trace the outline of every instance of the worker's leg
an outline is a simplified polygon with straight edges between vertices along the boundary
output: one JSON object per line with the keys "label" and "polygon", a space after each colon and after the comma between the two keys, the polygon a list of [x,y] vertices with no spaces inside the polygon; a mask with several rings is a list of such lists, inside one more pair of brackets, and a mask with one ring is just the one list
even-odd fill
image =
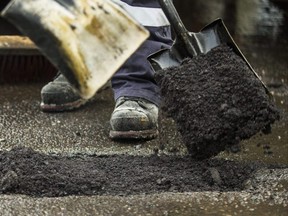
{"label": "worker's leg", "polygon": [[170,26],[159,5],[157,0],[149,1],[138,0],[134,1],[128,0],[124,0],[121,2],[129,3],[129,5],[122,5],[131,15],[149,30],[150,34],[149,38],[130,58],[112,78],[112,85],[116,102],[116,106],[110,121],[112,129],[110,132],[110,136],[115,139],[120,138],[152,138],[156,136],[158,132],[157,128],[158,112],[158,107],[160,100],[159,88],[155,82],[154,77],[154,73],[147,59],[149,55],[161,49],[169,47],[171,44],[171,37]]}

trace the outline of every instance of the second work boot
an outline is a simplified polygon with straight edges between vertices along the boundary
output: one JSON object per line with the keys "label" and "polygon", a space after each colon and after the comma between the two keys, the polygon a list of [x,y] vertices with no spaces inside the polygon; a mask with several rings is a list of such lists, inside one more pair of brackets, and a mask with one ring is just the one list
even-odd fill
{"label": "second work boot", "polygon": [[54,112],[70,110],[76,109],[87,102],[87,100],[81,98],[62,74],[60,74],[51,82],[50,82],[42,88],[41,93],[41,102],[40,107],[42,111],[49,112]]}
{"label": "second work boot", "polygon": [[[42,111],[47,112],[56,112],[72,110],[80,107],[88,102],[88,100],[81,98],[71,85],[63,75],[59,73],[57,77],[51,82],[50,82],[42,88],[41,93],[41,102],[40,107]],[[109,87],[109,83],[106,83],[100,90],[100,91],[105,89]]]}
{"label": "second work boot", "polygon": [[112,114],[110,121],[111,128],[110,134],[110,138],[115,139],[150,139],[155,138],[158,134],[158,107],[154,104],[146,100],[141,98],[127,97],[120,97],[116,102],[115,108]]}

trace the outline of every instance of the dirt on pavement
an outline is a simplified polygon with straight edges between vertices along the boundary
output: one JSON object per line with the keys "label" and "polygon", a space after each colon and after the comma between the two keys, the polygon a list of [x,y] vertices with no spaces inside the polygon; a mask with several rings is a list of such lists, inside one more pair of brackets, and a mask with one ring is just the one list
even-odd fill
{"label": "dirt on pavement", "polygon": [[24,194],[32,196],[42,197],[46,196],[51,197],[73,195],[123,195],[148,194],[166,192],[216,191],[238,191],[243,189],[243,183],[257,170],[264,168],[266,165],[261,164],[237,162],[221,159],[212,159],[200,161],[195,161],[189,156],[172,156],[162,155],[142,156],[114,155],[106,156],[101,155],[89,156],[82,156],[80,155],[71,157],[65,156],[48,155],[37,152],[29,148],[19,147],[8,151],[4,151],[0,152],[0,194]]}

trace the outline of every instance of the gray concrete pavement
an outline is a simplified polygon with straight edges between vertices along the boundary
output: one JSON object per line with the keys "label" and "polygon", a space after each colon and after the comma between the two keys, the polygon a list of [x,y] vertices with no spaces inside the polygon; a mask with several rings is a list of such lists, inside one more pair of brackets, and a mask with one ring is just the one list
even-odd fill
{"label": "gray concrete pavement", "polygon": [[[288,205],[288,169],[265,170],[258,173],[246,183],[246,190],[238,192],[212,192],[164,193],[160,194],[129,196],[93,196],[89,197],[81,196],[75,196],[52,198],[36,198],[20,195],[0,195],[0,215],[204,215],[287,215]],[[91,103],[77,111],[64,113],[42,113],[39,109],[39,94],[42,84],[24,84],[26,85],[0,86],[1,119],[0,126],[0,149],[4,150],[19,146],[25,146],[49,154],[60,154],[69,155],[80,154],[84,155],[121,154],[146,155],[154,153],[154,149],[160,146],[160,138],[147,142],[125,143],[112,142],[108,137],[110,113],[113,109],[114,104],[111,90],[107,90],[99,94]],[[287,134],[283,134],[286,124],[285,119],[275,125],[275,132],[266,137],[256,137],[243,143],[244,150],[237,154],[224,153],[219,156],[234,160],[244,160],[261,161],[271,164],[278,162],[287,165],[287,144],[280,142],[287,139]],[[161,129],[162,142],[168,143],[161,154],[171,154],[173,147],[179,150],[176,154],[186,154],[186,149],[181,143],[180,138],[171,120],[163,119]],[[276,141],[271,142],[273,155],[264,154],[262,148],[257,147],[256,142],[269,142],[276,137]],[[280,143],[279,149],[274,148]],[[281,141],[277,138],[281,135]]]}
{"label": "gray concrete pavement", "polygon": [[[8,85],[0,86],[0,98],[1,108],[0,113],[1,117],[0,132],[0,149],[8,149],[17,146],[23,146],[30,147],[36,150],[47,153],[76,154],[124,154],[143,155],[153,153],[153,150],[158,146],[159,140],[154,140],[146,142],[126,143],[119,143],[111,141],[108,136],[109,132],[109,119],[114,106],[114,102],[111,89],[105,90],[95,97],[95,99],[86,106],[78,110],[72,112],[56,113],[44,113],[39,110],[40,98],[40,93],[41,87],[45,84],[24,84],[22,85]],[[182,152],[186,151],[183,145],[178,144],[179,137],[175,137],[176,130],[174,130],[173,125],[165,124],[165,132],[173,131],[173,133],[163,135],[171,138],[170,142],[173,146],[177,145]],[[169,150],[169,146],[167,146],[166,150]]]}

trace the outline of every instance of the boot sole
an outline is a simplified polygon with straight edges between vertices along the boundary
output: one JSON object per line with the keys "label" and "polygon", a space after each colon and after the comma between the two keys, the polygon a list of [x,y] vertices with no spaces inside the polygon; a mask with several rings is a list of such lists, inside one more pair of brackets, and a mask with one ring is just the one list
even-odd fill
{"label": "boot sole", "polygon": [[156,138],[157,137],[159,133],[157,129],[152,129],[152,130],[134,131],[110,131],[109,136],[112,140],[116,140],[133,139],[143,139],[147,140]]}
{"label": "boot sole", "polygon": [[57,112],[70,111],[78,108],[84,105],[89,101],[84,99],[79,99],[79,100],[69,103],[57,105],[58,104],[46,104],[42,102],[41,101],[40,107],[43,112]]}

